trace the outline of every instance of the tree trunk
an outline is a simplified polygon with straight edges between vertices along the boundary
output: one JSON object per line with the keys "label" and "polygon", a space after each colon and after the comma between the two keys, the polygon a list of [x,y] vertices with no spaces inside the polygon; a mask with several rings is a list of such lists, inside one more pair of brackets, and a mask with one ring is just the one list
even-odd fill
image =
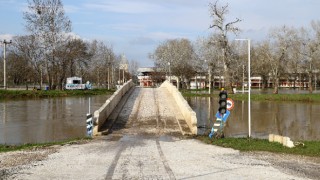
{"label": "tree trunk", "polygon": [[272,93],[277,94],[278,94],[279,86],[279,79],[278,76],[275,80],[274,88],[274,92]]}
{"label": "tree trunk", "polygon": [[312,94],[313,93],[312,82],[312,73],[309,73],[309,81],[308,86],[309,84],[308,90],[309,88],[309,93]]}

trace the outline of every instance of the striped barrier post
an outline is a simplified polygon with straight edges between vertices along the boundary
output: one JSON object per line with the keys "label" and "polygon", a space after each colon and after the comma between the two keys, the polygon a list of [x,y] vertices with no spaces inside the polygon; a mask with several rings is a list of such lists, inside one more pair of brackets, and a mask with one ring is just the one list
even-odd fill
{"label": "striped barrier post", "polygon": [[87,116],[86,122],[87,132],[87,136],[88,136],[92,137],[93,135],[93,118],[92,114],[87,114],[86,118]]}
{"label": "striped barrier post", "polygon": [[224,115],[223,113],[223,115],[219,113],[219,110],[216,114],[216,118],[217,118],[213,125],[213,126],[209,135],[210,139],[211,138],[219,133],[218,132],[218,131],[222,132],[224,127],[225,121],[226,123],[228,116],[229,118],[230,112],[228,109]]}

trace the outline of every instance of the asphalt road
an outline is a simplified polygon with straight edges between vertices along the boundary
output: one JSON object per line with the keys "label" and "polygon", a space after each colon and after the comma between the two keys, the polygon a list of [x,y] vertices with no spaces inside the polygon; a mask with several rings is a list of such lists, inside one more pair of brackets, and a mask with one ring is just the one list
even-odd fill
{"label": "asphalt road", "polygon": [[[255,155],[242,153],[236,150],[209,145],[203,143],[197,140],[192,139],[185,135],[190,133],[180,114],[166,89],[159,88],[155,89],[149,88],[136,88],[128,99],[108,135],[98,137],[94,140],[88,143],[82,144],[75,144],[66,146],[58,147],[46,157],[17,166],[9,171],[6,177],[10,179],[99,179],[221,179],[308,179],[305,175],[287,168],[281,168],[267,159]],[[0,155],[0,162],[5,158]],[[40,152],[48,150],[41,150]]]}

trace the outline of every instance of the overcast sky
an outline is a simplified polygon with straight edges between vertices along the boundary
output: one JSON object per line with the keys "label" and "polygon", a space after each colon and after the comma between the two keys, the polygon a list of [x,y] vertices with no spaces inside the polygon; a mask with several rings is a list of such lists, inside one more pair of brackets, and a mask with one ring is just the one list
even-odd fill
{"label": "overcast sky", "polygon": [[[208,6],[209,2],[214,2],[214,0],[108,0],[62,0],[67,15],[72,22],[73,28],[73,32],[85,40],[91,40],[95,39],[100,40],[112,45],[117,54],[125,54],[128,59],[138,61],[142,67],[153,66],[153,62],[148,59],[148,53],[152,53],[158,44],[168,39],[181,38],[187,38],[193,41],[200,37],[208,36],[213,30],[208,29],[211,19],[209,13]],[[249,38],[256,42],[266,38],[268,31],[272,28],[284,25],[299,27],[303,26],[307,28],[312,20],[320,20],[320,16],[319,12],[320,4],[320,0],[220,0],[220,4],[229,3],[229,13],[228,17],[231,21],[237,17],[243,20],[239,25],[242,31],[238,38]],[[27,8],[27,0],[0,0],[0,40],[6,39],[8,40],[14,35],[23,35],[27,34],[24,27],[23,13]]]}

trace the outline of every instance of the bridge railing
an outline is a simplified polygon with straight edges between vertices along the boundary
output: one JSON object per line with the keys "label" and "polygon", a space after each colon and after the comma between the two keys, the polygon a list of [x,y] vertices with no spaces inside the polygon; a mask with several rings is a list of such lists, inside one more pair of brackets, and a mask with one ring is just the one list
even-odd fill
{"label": "bridge railing", "polygon": [[99,135],[99,131],[102,125],[103,125],[114,109],[118,104],[122,98],[126,93],[128,91],[135,85],[132,81],[133,80],[130,80],[127,82],[122,86],[115,92],[113,94],[110,98],[106,100],[106,101],[99,109],[94,112],[94,125],[93,134],[95,135]]}
{"label": "bridge railing", "polygon": [[189,105],[177,88],[167,81],[163,82],[165,83],[162,83],[161,87],[163,87],[167,88],[170,93],[173,97],[186,121],[192,133],[193,134],[197,134],[197,119],[196,114]]}

